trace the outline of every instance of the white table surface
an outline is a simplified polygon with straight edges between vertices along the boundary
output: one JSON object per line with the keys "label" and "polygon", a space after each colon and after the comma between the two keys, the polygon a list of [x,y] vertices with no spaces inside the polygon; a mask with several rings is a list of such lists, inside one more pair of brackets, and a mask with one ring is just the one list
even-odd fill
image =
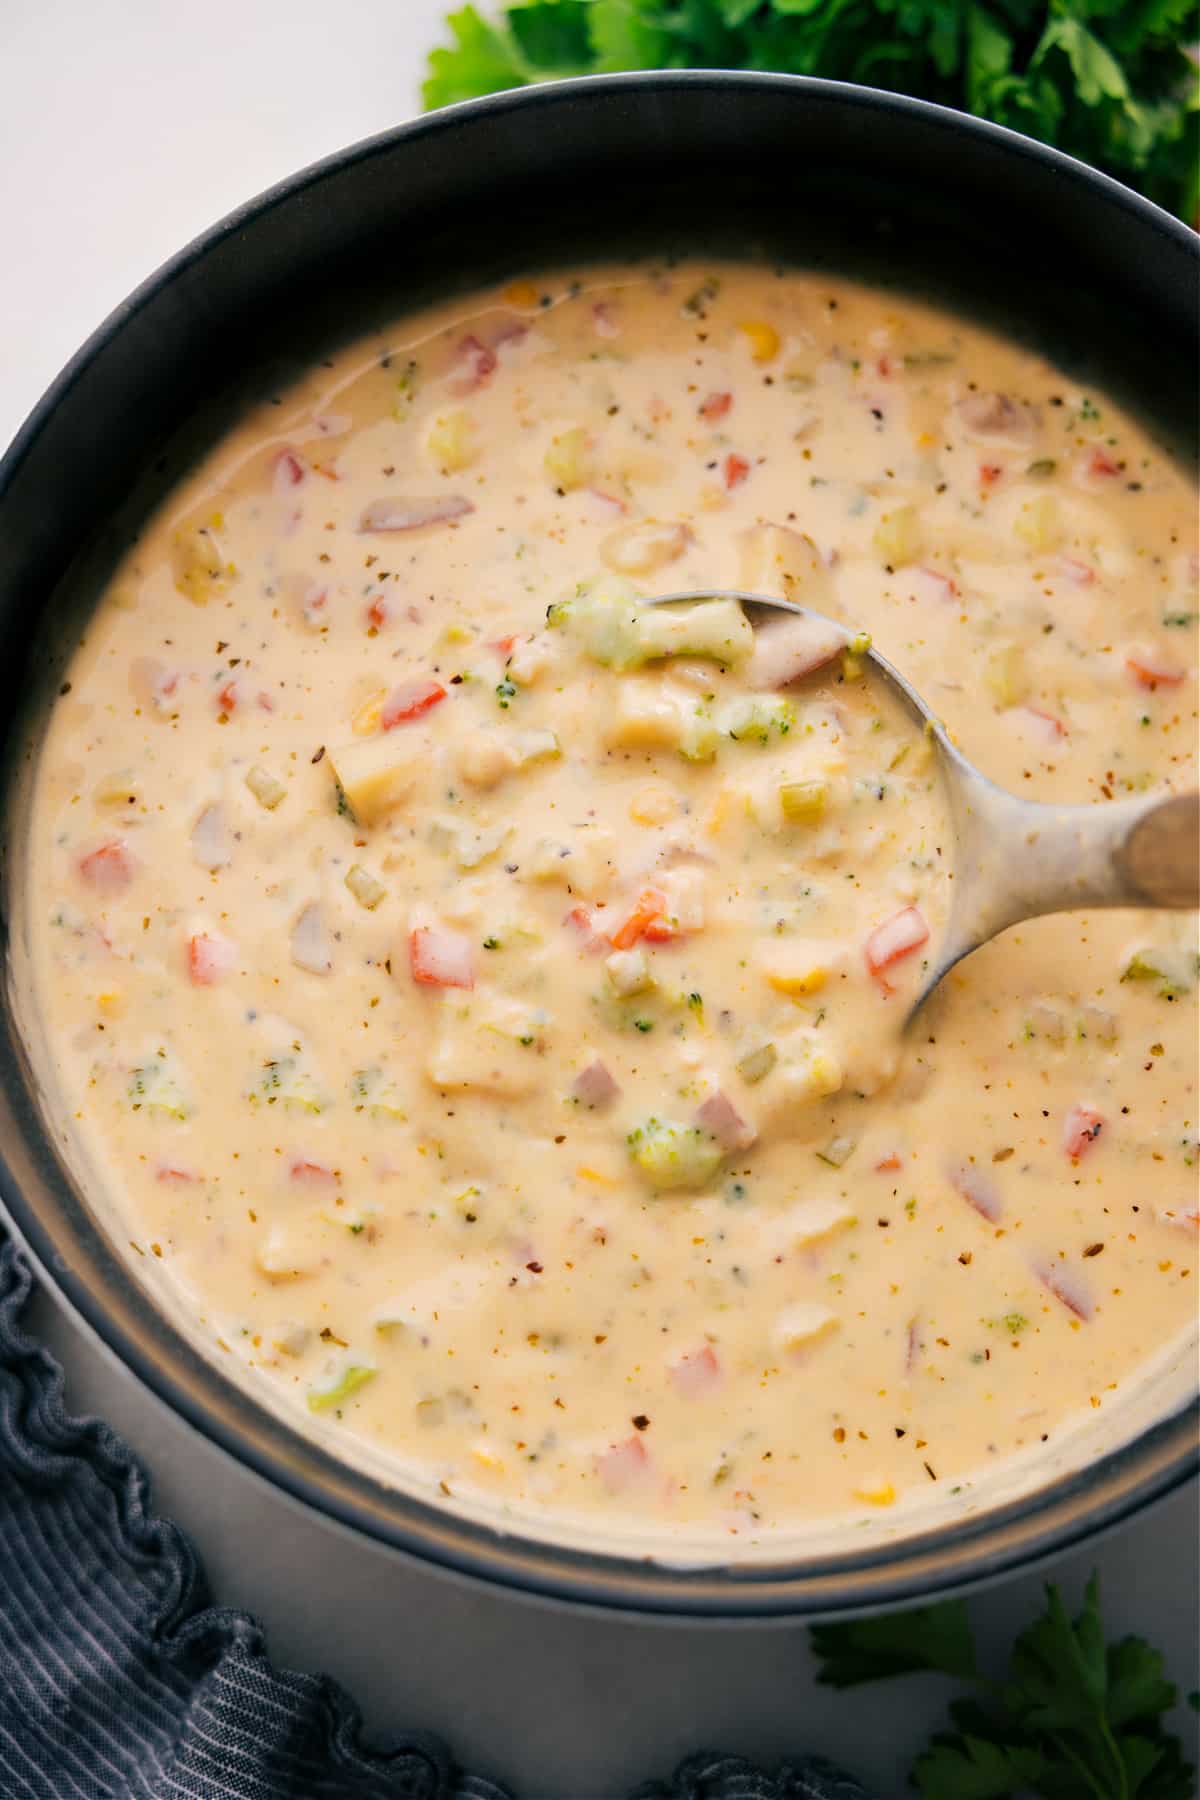
{"label": "white table surface", "polygon": [[[524,1800],[612,1800],[698,1745],[720,1746],[767,1761],[811,1747],[846,1762],[886,1798],[903,1792],[906,1762],[942,1716],[945,1684],[921,1677],[871,1690],[867,1700],[816,1688],[804,1629],[643,1625],[537,1606],[403,1562],[287,1502],[205,1443],[127,1375],[75,1321],[42,1297],[32,1320],[66,1365],[68,1403],[107,1415],[151,1468],[158,1508],[186,1526],[200,1547],[218,1600],[251,1609],[264,1623],[277,1662],[326,1670],[352,1688],[375,1740],[407,1728],[435,1729],[449,1739],[463,1762],[513,1784]],[[5,252],[0,294],[0,443],[9,437],[57,369],[105,313],[166,256],[228,209],[301,165],[415,112],[419,72],[448,0],[217,0],[181,9],[162,0],[0,0],[0,216]],[[1074,1599],[1092,1566],[1100,1568],[1109,1630],[1150,1634],[1184,1689],[1196,1685],[1198,1563],[1195,1486],[1052,1571]],[[1037,1607],[1042,1576],[1014,1579],[971,1602],[980,1641],[996,1651]]]}

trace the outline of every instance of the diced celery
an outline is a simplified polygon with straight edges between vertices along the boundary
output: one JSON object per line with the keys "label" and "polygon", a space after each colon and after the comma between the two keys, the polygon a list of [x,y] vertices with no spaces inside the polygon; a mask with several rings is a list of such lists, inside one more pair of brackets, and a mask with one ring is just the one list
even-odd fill
{"label": "diced celery", "polygon": [[745,1048],[736,1063],[735,1067],[742,1080],[748,1084],[756,1084],[765,1078],[774,1067],[777,1059],[777,1052],[773,1041],[765,1040],[754,1044]]}
{"label": "diced celery", "polygon": [[1121,976],[1121,982],[1144,981],[1158,983],[1158,996],[1170,1000],[1177,999],[1190,990],[1189,972],[1184,956],[1168,951],[1153,949],[1142,949],[1133,954]]}
{"label": "diced celery", "polygon": [[671,1121],[651,1118],[628,1135],[627,1144],[633,1162],[654,1187],[664,1189],[696,1188],[711,1179],[721,1164],[724,1153],[716,1139],[694,1127],[687,1127]]}
{"label": "diced celery", "polygon": [[829,783],[819,779],[783,783],[779,790],[780,807],[785,820],[793,824],[816,825],[824,818],[829,795]]}
{"label": "diced celery", "polygon": [[1024,650],[1017,644],[996,645],[988,654],[985,663],[984,684],[1000,708],[1010,708],[1021,704],[1031,691]]}
{"label": "diced celery", "polygon": [[361,865],[355,864],[346,872],[345,885],[357,901],[367,910],[374,910],[387,895],[387,889]]}
{"label": "diced celery", "polygon": [[376,1366],[363,1363],[337,1361],[329,1373],[308,1389],[307,1402],[310,1411],[323,1412],[337,1408],[370,1381],[379,1372]]}
{"label": "diced celery", "polygon": [[262,806],[268,810],[274,810],[286,796],[287,790],[286,785],[273,775],[258,765],[254,765],[245,777],[246,786]]}
{"label": "diced celery", "polygon": [[830,1140],[825,1146],[816,1152],[819,1159],[833,1168],[840,1169],[850,1158],[857,1146],[857,1139],[851,1136],[839,1135]]}

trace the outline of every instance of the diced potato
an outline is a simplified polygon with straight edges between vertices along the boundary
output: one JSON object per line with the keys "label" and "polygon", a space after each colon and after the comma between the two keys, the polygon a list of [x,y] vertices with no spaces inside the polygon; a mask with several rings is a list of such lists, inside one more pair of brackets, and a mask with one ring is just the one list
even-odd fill
{"label": "diced potato", "polygon": [[820,823],[825,816],[830,790],[828,781],[820,779],[782,783],[779,789],[779,803],[783,817],[789,824],[812,826]]}
{"label": "diced potato", "polygon": [[261,806],[268,810],[274,810],[287,795],[287,787],[283,782],[259,765],[254,765],[244,778],[247,787]]}
{"label": "diced potato", "polygon": [[559,738],[554,731],[543,728],[532,728],[527,730],[512,733],[509,741],[516,768],[521,769],[543,761],[559,759],[562,753]]}
{"label": "diced potato", "polygon": [[906,504],[892,508],[883,514],[873,534],[873,546],[883,562],[894,569],[916,561],[921,553],[924,543],[918,510],[914,505]]}
{"label": "diced potato", "polygon": [[544,467],[553,484],[565,494],[588,485],[594,479],[595,465],[588,432],[580,426],[571,428],[553,437],[544,457]]}
{"label": "diced potato", "polygon": [[652,1118],[629,1134],[627,1144],[633,1162],[654,1188],[663,1189],[684,1189],[702,1186],[714,1176],[723,1159],[724,1153],[719,1143],[707,1133],[671,1121]]}
{"label": "diced potato", "polygon": [[261,1272],[276,1280],[297,1279],[312,1274],[320,1264],[320,1252],[308,1234],[303,1232],[295,1225],[289,1225],[273,1224],[255,1249],[254,1260]]}
{"label": "diced potato", "polygon": [[327,759],[355,819],[363,826],[372,825],[403,804],[423,777],[429,777],[429,741],[409,729],[363,738],[329,751]]}
{"label": "diced potato", "polygon": [[468,785],[483,790],[491,790],[518,766],[511,742],[497,733],[482,731],[463,736],[456,746],[455,758],[458,774]]}
{"label": "diced potato", "polygon": [[772,1341],[778,1349],[787,1354],[801,1352],[837,1329],[840,1322],[837,1315],[829,1308],[815,1302],[796,1302],[782,1310],[776,1317],[771,1330]]}
{"label": "diced potato", "polygon": [[633,678],[623,681],[617,691],[615,708],[608,716],[604,727],[605,741],[611,748],[644,750],[659,749],[681,749],[687,718],[681,697],[670,694],[659,681]]}
{"label": "diced potato", "polygon": [[730,665],[744,661],[754,650],[754,631],[738,600],[711,599],[684,605],[641,609],[638,624],[639,638],[647,659],[666,656],[702,657]]}
{"label": "diced potato", "polygon": [[703,930],[706,922],[706,879],[703,869],[695,866],[683,866],[656,873],[654,877],[654,885],[663,895],[666,901],[664,916],[673,931],[681,933],[693,933]]}
{"label": "diced potato", "polygon": [[650,991],[655,985],[645,953],[636,947],[626,951],[616,951],[605,960],[605,969],[610,985],[618,996],[627,998]]}
{"label": "diced potato", "polygon": [[767,1233],[771,1244],[786,1251],[800,1250],[826,1239],[854,1224],[857,1216],[841,1200],[830,1198],[815,1198],[802,1201],[792,1207],[781,1217],[771,1223]]}
{"label": "diced potato", "polygon": [[1015,534],[1036,551],[1049,551],[1057,545],[1062,535],[1059,503],[1052,493],[1044,493],[1024,503],[1019,510],[1014,525]]}
{"label": "diced potato", "polygon": [[762,1099],[758,1104],[760,1131],[769,1123],[773,1129],[784,1133],[805,1128],[804,1109],[817,1101],[827,1098],[842,1088],[845,1076],[840,1054],[814,1031],[795,1032],[777,1041],[778,1058],[774,1068],[761,1086]]}
{"label": "diced potato", "polygon": [[616,841],[613,833],[602,827],[576,832],[569,844],[548,838],[540,839],[529,854],[521,858],[521,871],[530,880],[562,885],[583,898],[590,898],[606,887],[612,878]]}
{"label": "diced potato", "polygon": [[121,770],[102,777],[93,790],[93,797],[97,805],[109,808],[119,808],[136,805],[139,797],[139,782],[130,770]]}
{"label": "diced potato", "polygon": [[684,707],[684,722],[679,744],[680,753],[688,760],[694,762],[708,762],[714,758],[719,747],[720,735],[716,724],[706,706],[701,703]]}
{"label": "diced potato", "polygon": [[480,450],[478,429],[469,412],[461,408],[436,416],[425,440],[426,451],[435,467],[445,474],[458,472],[470,466],[477,460]]}
{"label": "diced potato", "polygon": [[643,521],[620,526],[606,536],[600,546],[600,557],[607,567],[622,575],[643,575],[652,573],[668,565],[682,555],[690,539],[688,528],[682,524],[653,521]]}
{"label": "diced potato", "polygon": [[181,526],[172,540],[171,561],[174,584],[178,592],[198,606],[206,605],[210,599],[223,598],[237,578],[237,570],[224,556],[216,534],[223,522],[217,513],[208,522]]}
{"label": "diced potato", "polygon": [[506,672],[511,680],[524,687],[533,686],[555,661],[554,650],[544,637],[536,637],[516,643],[506,666]]}
{"label": "diced potato", "polygon": [[750,528],[739,535],[740,568],[739,583],[745,590],[778,594],[791,601],[827,613],[839,611],[834,591],[833,576],[812,539],[785,526],[762,524]]}
{"label": "diced potato", "polygon": [[474,994],[446,993],[437,1038],[426,1064],[427,1077],[435,1087],[445,1090],[477,1090],[508,1098],[520,1098],[538,1089],[543,1079],[535,1041],[536,1033],[529,1008],[477,990]]}
{"label": "diced potato", "polygon": [[311,1341],[312,1333],[310,1327],[299,1321],[286,1320],[280,1322],[270,1333],[270,1342],[273,1348],[282,1354],[294,1357],[301,1356]]}
{"label": "diced potato", "polygon": [[1020,645],[1009,643],[993,647],[987,654],[984,670],[984,683],[999,707],[1010,708],[1021,704],[1029,695],[1031,687],[1024,650]]}
{"label": "diced potato", "polygon": [[374,910],[387,895],[387,889],[361,865],[355,864],[346,872],[345,885],[357,901],[367,910]]}
{"label": "diced potato", "polygon": [[818,1158],[828,1166],[837,1169],[842,1168],[849,1160],[857,1146],[857,1138],[846,1134],[839,1134],[831,1139],[816,1152]]}

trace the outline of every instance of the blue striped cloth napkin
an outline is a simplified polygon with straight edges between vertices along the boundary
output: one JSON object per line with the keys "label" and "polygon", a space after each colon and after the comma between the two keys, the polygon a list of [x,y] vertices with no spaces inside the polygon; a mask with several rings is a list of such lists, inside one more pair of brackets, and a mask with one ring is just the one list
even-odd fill
{"label": "blue striped cloth napkin", "polygon": [[[24,1333],[20,1318],[33,1283],[28,1264],[0,1228],[0,1797],[4,1800],[515,1800],[488,1777],[464,1773],[436,1738],[406,1732],[379,1749],[363,1744],[355,1702],[326,1676],[277,1669],[268,1659],[262,1630],[248,1614],[213,1605],[194,1548],[178,1526],[151,1513],[148,1477],[116,1434],[101,1420],[72,1418],[64,1409],[62,1371],[48,1352]],[[816,1759],[765,1772],[740,1759],[707,1752],[689,1759],[671,1778],[642,1785],[631,1800],[870,1800],[859,1784]],[[603,1800],[585,1781],[563,1800]]]}

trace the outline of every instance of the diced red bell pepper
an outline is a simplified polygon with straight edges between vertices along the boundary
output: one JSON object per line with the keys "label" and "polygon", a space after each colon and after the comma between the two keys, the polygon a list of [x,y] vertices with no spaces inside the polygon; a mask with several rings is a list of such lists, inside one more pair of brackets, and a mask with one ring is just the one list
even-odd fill
{"label": "diced red bell pepper", "polygon": [[727,490],[731,490],[745,481],[751,471],[751,466],[748,460],[736,453],[731,453],[725,458],[724,469],[724,479]]}
{"label": "diced red bell pepper", "polygon": [[97,893],[114,896],[126,890],[130,884],[136,871],[136,863],[123,839],[114,839],[101,845],[80,858],[77,865],[80,876]]}
{"label": "diced red bell pepper", "polygon": [[189,937],[187,953],[189,976],[194,986],[215,986],[232,969],[236,955],[235,946],[223,937],[207,933],[201,933]]}
{"label": "diced red bell pepper", "polygon": [[701,403],[698,410],[700,416],[712,424],[725,417],[730,412],[733,402],[732,392],[722,391],[713,391]]}
{"label": "diced red bell pepper", "polygon": [[869,972],[876,978],[882,978],[886,970],[924,945],[929,939],[929,929],[919,909],[911,906],[903,909],[875,929],[868,938],[864,947],[864,955]]}

